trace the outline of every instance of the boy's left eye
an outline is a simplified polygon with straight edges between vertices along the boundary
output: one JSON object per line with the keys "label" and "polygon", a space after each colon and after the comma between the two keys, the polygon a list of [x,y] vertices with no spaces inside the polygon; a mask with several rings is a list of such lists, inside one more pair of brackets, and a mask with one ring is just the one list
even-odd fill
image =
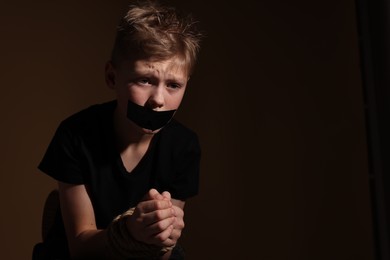
{"label": "boy's left eye", "polygon": [[168,85],[169,88],[176,89],[181,88],[181,85],[176,83],[172,83]]}

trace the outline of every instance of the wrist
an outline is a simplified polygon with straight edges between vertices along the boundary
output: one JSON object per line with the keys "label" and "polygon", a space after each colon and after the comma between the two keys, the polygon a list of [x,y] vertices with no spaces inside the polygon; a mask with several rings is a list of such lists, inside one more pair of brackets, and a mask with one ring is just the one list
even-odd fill
{"label": "wrist", "polygon": [[138,240],[133,237],[129,228],[132,224],[132,216],[134,212],[134,208],[133,208],[116,217],[107,229],[107,235],[108,245],[111,251],[119,257],[124,259],[132,257],[160,257],[170,250],[174,247],[163,247],[144,243]]}

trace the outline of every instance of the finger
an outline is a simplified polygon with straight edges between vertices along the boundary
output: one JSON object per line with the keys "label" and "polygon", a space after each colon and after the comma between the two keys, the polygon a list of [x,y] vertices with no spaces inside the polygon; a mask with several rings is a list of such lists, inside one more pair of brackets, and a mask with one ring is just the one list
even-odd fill
{"label": "finger", "polygon": [[161,195],[166,199],[171,200],[171,195],[168,191],[164,191]]}
{"label": "finger", "polygon": [[171,233],[170,237],[168,238],[171,239],[173,241],[178,241],[181,236],[182,232],[182,230],[180,229],[176,229],[174,228]]}
{"label": "finger", "polygon": [[152,242],[153,240],[154,244],[161,246],[171,246],[175,245],[177,240],[174,240],[170,238],[173,228],[174,227],[170,226],[168,228],[161,232],[157,234],[152,237]]}
{"label": "finger", "polygon": [[167,208],[169,209],[160,210],[147,213],[143,215],[143,221],[144,226],[149,226],[160,221],[171,218],[175,218],[174,217],[172,210],[173,209]]}
{"label": "finger", "polygon": [[174,211],[174,215],[179,218],[183,218],[184,217],[184,213],[183,209],[174,205],[172,205],[172,207]]}
{"label": "finger", "polygon": [[144,214],[159,210],[167,209],[172,207],[172,203],[170,201],[164,200],[147,200],[149,201],[144,201],[139,203],[137,206],[137,208],[140,213],[144,213]]}
{"label": "finger", "polygon": [[[165,231],[166,230],[171,228],[173,231],[173,227],[174,217],[169,217],[171,218],[167,218],[154,223],[145,228],[145,233],[149,236],[155,236],[160,233]],[[168,236],[164,238],[164,240],[168,238],[169,236],[168,234]]]}
{"label": "finger", "polygon": [[151,189],[147,192],[143,198],[143,201],[151,200],[156,199],[163,199],[163,196],[155,189],[153,188]]}
{"label": "finger", "polygon": [[185,225],[184,220],[181,218],[175,217],[175,219],[173,223],[174,228],[180,230],[184,229]]}

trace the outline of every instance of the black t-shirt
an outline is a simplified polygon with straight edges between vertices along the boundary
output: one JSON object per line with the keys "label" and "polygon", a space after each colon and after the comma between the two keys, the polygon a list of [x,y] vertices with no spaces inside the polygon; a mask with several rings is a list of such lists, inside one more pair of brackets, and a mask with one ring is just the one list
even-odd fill
{"label": "black t-shirt", "polygon": [[149,149],[139,163],[131,173],[127,172],[115,145],[115,139],[113,125],[113,115],[116,105],[116,100],[102,104],[94,105],[75,114],[61,122],[38,168],[45,173],[59,181],[72,184],[85,184],[92,202],[95,214],[97,228],[106,228],[113,218],[136,205],[149,189],[156,188],[159,192],[169,191],[173,198],[183,200],[198,194],[200,151],[198,139],[195,133],[178,122],[173,120],[153,136]]}

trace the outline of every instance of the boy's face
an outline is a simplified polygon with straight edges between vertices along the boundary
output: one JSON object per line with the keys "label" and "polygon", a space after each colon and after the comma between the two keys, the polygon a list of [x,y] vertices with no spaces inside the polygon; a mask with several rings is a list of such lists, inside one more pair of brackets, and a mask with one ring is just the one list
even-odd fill
{"label": "boy's face", "polygon": [[[122,116],[126,116],[128,100],[141,106],[157,111],[175,110],[179,108],[184,95],[188,79],[188,76],[184,66],[179,63],[176,58],[173,58],[162,61],[138,60],[134,62],[132,61],[125,61],[115,68],[109,63],[106,68],[106,81],[109,87],[115,89],[117,94],[118,112]],[[143,132],[150,133],[154,133],[159,130],[154,131],[146,129],[142,129]]]}

